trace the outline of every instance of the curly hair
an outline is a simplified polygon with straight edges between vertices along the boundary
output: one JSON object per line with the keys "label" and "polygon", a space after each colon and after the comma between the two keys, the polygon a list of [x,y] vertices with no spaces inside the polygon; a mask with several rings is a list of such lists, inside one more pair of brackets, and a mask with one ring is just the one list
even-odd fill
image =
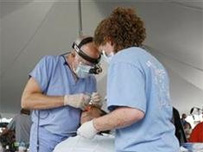
{"label": "curly hair", "polygon": [[136,14],[134,9],[128,8],[117,7],[117,8],[113,10],[112,14],[108,17],[100,22],[100,23],[97,27],[94,34],[94,41],[97,46],[102,45],[104,45],[109,39],[114,45],[114,51],[115,53],[122,49],[134,46],[141,46],[143,42],[146,37],[146,32],[143,21]]}

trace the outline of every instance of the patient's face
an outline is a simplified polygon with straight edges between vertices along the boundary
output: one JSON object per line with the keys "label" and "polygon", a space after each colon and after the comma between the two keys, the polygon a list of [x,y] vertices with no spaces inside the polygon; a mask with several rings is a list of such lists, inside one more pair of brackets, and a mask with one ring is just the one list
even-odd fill
{"label": "patient's face", "polygon": [[82,124],[95,118],[97,118],[101,116],[102,115],[102,111],[98,108],[94,107],[92,107],[87,111],[82,112],[81,119],[80,123]]}

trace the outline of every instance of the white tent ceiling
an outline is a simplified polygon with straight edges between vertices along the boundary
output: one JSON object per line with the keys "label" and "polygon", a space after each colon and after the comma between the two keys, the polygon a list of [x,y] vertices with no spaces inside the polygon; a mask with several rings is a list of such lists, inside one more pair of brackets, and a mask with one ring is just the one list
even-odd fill
{"label": "white tent ceiling", "polygon": [[[137,13],[142,17],[146,25],[148,37],[145,43],[151,53],[155,55],[168,69],[171,80],[171,86],[172,104],[182,111],[188,112],[192,106],[203,106],[203,15],[203,1],[187,0],[158,0],[154,1],[148,0],[116,0],[112,1],[102,0],[82,0],[82,10],[83,32],[86,34],[92,34],[99,21],[110,13],[115,6],[130,6],[136,8]],[[78,35],[79,30],[78,7],[78,1],[67,0],[0,0],[0,88],[0,113],[17,113],[20,108],[20,100],[23,89],[28,77],[28,74],[42,56],[50,54],[61,54],[71,49],[71,43]],[[103,96],[105,95],[106,65],[104,65],[104,73],[97,77],[99,90]]]}
{"label": "white tent ceiling", "polygon": [[201,0],[164,0],[166,1],[175,3],[186,7],[197,9],[202,10],[203,8],[203,2],[202,4],[203,1]]}

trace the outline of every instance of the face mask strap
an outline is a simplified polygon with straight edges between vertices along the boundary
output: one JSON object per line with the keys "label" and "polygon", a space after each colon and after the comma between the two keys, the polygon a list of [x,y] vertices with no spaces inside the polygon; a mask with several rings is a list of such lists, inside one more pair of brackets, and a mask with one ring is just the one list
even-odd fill
{"label": "face mask strap", "polygon": [[112,51],[108,56],[104,50],[103,49],[102,54],[105,58],[112,57],[114,54]]}
{"label": "face mask strap", "polygon": [[102,56],[105,62],[106,61],[108,63],[110,63],[111,60],[114,55],[114,53],[112,51],[108,56],[104,50],[102,52]]}

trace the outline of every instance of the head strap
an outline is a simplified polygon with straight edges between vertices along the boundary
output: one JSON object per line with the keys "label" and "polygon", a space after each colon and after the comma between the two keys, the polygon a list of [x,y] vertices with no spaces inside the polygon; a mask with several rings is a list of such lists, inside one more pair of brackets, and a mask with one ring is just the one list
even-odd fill
{"label": "head strap", "polygon": [[76,42],[73,43],[72,48],[75,49],[75,50],[78,54],[80,56],[84,59],[94,64],[98,64],[100,60],[101,56],[101,55],[96,59],[89,56],[81,50],[81,47],[86,44],[89,43],[93,42],[93,38],[91,37],[86,37],[88,38],[84,38],[78,45]]}

